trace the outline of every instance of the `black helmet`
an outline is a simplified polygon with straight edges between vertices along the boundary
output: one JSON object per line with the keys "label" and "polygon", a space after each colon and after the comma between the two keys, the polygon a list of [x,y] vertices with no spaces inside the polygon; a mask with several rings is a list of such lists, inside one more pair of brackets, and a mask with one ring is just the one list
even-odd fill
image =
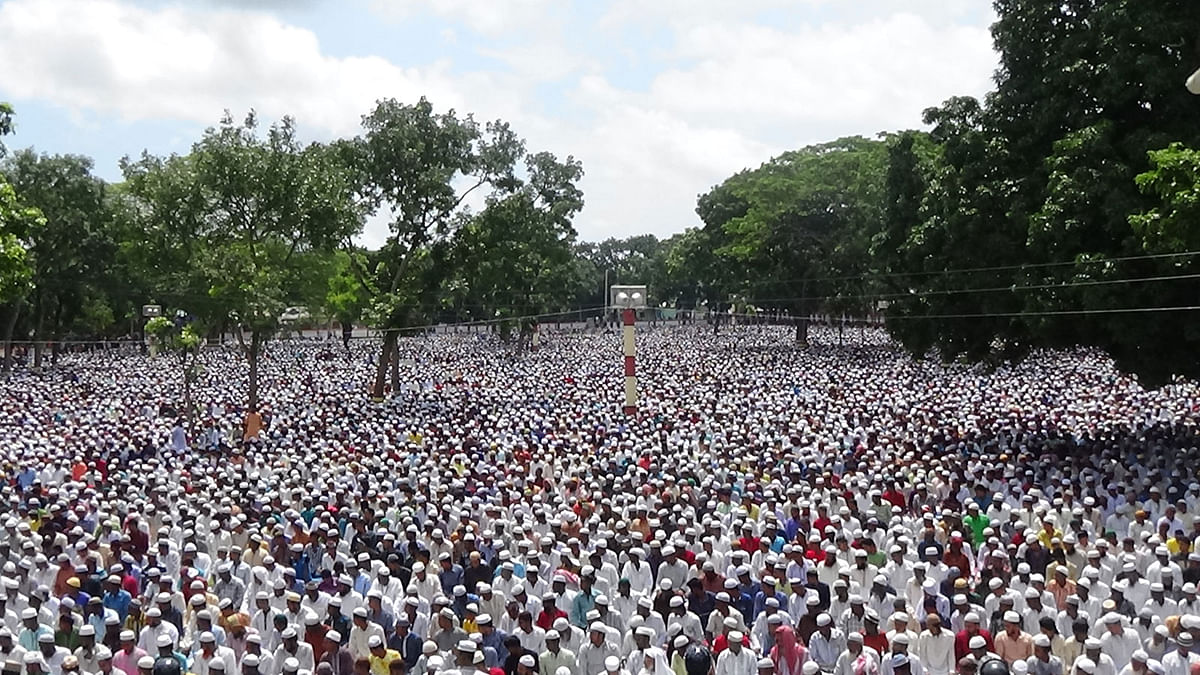
{"label": "black helmet", "polygon": [[173,657],[161,657],[155,660],[153,667],[153,675],[181,675],[181,666],[179,661]]}
{"label": "black helmet", "polygon": [[683,657],[685,668],[687,675],[707,675],[710,671],[712,663],[711,653],[706,648],[697,646],[692,646],[688,648]]}
{"label": "black helmet", "polygon": [[1009,668],[1006,662],[1001,659],[993,658],[984,662],[980,667],[978,671],[978,675],[1009,675]]}

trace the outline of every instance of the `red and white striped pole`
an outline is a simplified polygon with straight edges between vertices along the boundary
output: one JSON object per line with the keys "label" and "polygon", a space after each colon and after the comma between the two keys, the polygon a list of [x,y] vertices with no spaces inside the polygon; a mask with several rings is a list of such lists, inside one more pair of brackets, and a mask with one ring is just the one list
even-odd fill
{"label": "red and white striped pole", "polygon": [[623,342],[625,381],[625,404],[623,410],[626,415],[636,415],[637,389],[637,379],[635,373],[635,357],[636,353],[635,340],[635,309],[625,307],[622,311],[623,325]]}

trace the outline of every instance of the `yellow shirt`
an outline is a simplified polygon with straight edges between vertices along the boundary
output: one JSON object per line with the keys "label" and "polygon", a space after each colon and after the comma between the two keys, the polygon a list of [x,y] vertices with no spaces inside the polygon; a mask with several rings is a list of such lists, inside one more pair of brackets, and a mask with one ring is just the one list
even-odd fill
{"label": "yellow shirt", "polygon": [[1048,531],[1043,527],[1038,533],[1038,538],[1043,547],[1048,550],[1051,548],[1053,539],[1058,537],[1061,541],[1062,534],[1060,530],[1055,529]]}
{"label": "yellow shirt", "polygon": [[383,656],[377,656],[372,652],[368,658],[372,675],[389,675],[389,664],[394,661],[402,660],[401,654],[397,650],[385,649]]}

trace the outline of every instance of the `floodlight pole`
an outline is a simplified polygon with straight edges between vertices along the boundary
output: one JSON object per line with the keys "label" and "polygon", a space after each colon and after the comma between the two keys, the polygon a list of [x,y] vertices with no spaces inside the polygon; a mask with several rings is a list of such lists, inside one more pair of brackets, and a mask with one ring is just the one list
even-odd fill
{"label": "floodlight pole", "polygon": [[625,384],[625,404],[623,410],[626,415],[636,415],[637,391],[637,382],[635,366],[636,349],[635,334],[635,327],[636,311],[631,307],[627,307],[622,310]]}
{"label": "floodlight pole", "polygon": [[637,411],[637,383],[635,363],[636,357],[636,349],[635,330],[637,309],[646,306],[646,286],[615,286],[610,289],[610,307],[620,309],[622,320],[622,335],[625,381],[625,393],[623,411],[626,415],[635,415]]}

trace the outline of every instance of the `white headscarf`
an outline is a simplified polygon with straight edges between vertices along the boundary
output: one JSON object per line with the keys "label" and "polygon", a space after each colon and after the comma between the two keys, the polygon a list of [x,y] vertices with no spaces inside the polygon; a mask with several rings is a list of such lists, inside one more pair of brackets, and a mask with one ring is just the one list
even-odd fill
{"label": "white headscarf", "polygon": [[[651,647],[645,650],[643,657],[643,662],[640,666],[639,675],[674,675],[670,667],[663,649],[656,647]],[[646,658],[653,658],[653,670],[646,668],[644,662]]]}

